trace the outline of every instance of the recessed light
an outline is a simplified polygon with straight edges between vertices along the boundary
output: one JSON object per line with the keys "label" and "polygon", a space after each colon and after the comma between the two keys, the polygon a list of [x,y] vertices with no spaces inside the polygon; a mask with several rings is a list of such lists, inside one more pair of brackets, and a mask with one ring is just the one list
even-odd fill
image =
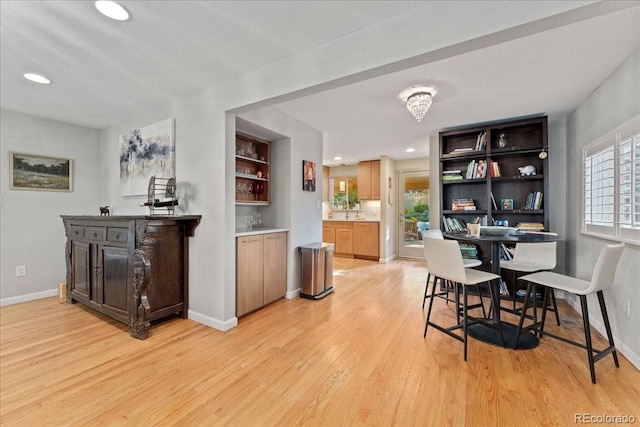
{"label": "recessed light", "polygon": [[42,84],[50,84],[51,80],[41,75],[32,73],[25,73],[23,76],[27,79],[34,82]]}
{"label": "recessed light", "polygon": [[415,152],[415,149],[413,148],[408,148],[407,147],[406,152],[411,153],[411,152]]}
{"label": "recessed light", "polygon": [[342,157],[338,156],[334,157],[334,160],[342,160]]}
{"label": "recessed light", "polygon": [[112,19],[120,21],[126,21],[130,19],[131,15],[127,9],[118,3],[114,1],[108,0],[99,0],[95,2],[95,7],[104,15]]}

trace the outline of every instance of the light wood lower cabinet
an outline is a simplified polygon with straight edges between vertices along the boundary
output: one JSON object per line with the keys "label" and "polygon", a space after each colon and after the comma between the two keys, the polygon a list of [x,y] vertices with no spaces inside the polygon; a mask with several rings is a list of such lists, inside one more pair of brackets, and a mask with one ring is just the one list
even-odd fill
{"label": "light wood lower cabinet", "polygon": [[370,257],[379,257],[379,227],[378,223],[369,222],[363,223],[354,221],[353,226],[354,250],[354,254]]}
{"label": "light wood lower cabinet", "polygon": [[236,316],[239,317],[285,296],[286,291],[286,249],[287,245],[286,232],[247,236],[237,238],[236,279]]}
{"label": "light wood lower cabinet", "polygon": [[375,222],[345,221],[323,221],[323,242],[328,243],[332,243],[335,245],[334,256],[365,258],[379,260],[379,224]]}
{"label": "light wood lower cabinet", "polygon": [[335,248],[335,253],[345,254],[349,255],[353,255],[353,229],[351,224],[337,226],[335,230],[336,235]]}

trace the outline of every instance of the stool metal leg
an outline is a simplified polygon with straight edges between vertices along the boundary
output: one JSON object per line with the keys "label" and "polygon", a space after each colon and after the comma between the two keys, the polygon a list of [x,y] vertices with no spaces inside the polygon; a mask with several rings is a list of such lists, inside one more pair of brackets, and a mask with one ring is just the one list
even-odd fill
{"label": "stool metal leg", "polygon": [[604,298],[603,292],[601,289],[597,294],[605,327],[607,333],[607,337],[610,345],[613,349],[612,353],[614,360],[615,366],[619,369],[619,363],[617,355],[617,351],[616,351],[609,320]]}
{"label": "stool metal leg", "polygon": [[596,385],[596,380],[595,371],[593,351],[590,328],[589,318],[586,295],[580,295],[580,299],[582,310],[584,328],[588,358],[591,376],[592,383]]}

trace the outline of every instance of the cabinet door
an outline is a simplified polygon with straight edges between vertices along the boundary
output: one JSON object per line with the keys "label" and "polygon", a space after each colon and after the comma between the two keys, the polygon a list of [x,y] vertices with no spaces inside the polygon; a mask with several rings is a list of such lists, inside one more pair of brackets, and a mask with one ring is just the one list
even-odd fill
{"label": "cabinet door", "polygon": [[378,224],[374,223],[353,223],[353,244],[354,254],[367,256],[378,257],[379,255],[379,247]]}
{"label": "cabinet door", "polygon": [[89,243],[73,241],[72,244],[72,278],[71,293],[74,298],[77,297],[84,301],[88,301],[90,298],[91,274],[90,269],[90,247]]}
{"label": "cabinet door", "polygon": [[286,266],[287,246],[286,233],[274,233],[264,235],[264,305],[284,297],[286,291],[287,283]]}
{"label": "cabinet door", "polygon": [[263,258],[264,250],[264,241],[263,236],[247,236],[237,238],[236,277],[237,282],[236,299],[237,303],[236,312],[236,316],[241,316],[262,306],[264,302],[263,297],[263,282],[264,262]]}
{"label": "cabinet door", "polygon": [[353,254],[353,227],[348,227],[343,226],[336,228],[335,233],[336,233],[335,252],[345,254]]}
{"label": "cabinet door", "polygon": [[323,189],[322,191],[323,195],[323,201],[328,202],[329,202],[330,198],[330,168],[325,166],[323,166],[323,177],[322,181]]}
{"label": "cabinet door", "polygon": [[127,248],[120,247],[100,246],[99,253],[99,279],[97,302],[102,304],[103,308],[113,310],[115,315],[120,315],[128,319],[129,293],[129,286],[128,273],[129,269]]}
{"label": "cabinet door", "polygon": [[370,161],[365,161],[357,163],[357,174],[358,196],[359,200],[367,200],[371,199],[371,166],[372,166]]}
{"label": "cabinet door", "polygon": [[326,243],[331,243],[335,244],[336,240],[336,229],[333,227],[324,226],[323,229],[323,234],[322,241]]}
{"label": "cabinet door", "polygon": [[380,200],[381,191],[380,186],[380,161],[371,161],[371,168],[370,191],[370,196],[371,200]]}

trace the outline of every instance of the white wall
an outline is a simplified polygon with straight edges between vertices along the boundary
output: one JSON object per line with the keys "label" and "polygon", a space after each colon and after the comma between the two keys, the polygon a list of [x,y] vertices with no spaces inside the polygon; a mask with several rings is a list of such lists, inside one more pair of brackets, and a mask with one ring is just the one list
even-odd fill
{"label": "white wall", "polygon": [[[581,170],[582,148],[636,116],[640,113],[640,49],[630,57],[597,88],[567,119],[567,174],[568,180],[567,205],[567,232],[568,250],[567,269],[569,273],[583,279],[589,279],[596,260],[604,246],[611,242],[604,239],[591,237],[580,233],[581,215]],[[640,325],[640,288],[637,281],[640,276],[640,247],[627,245],[619,265],[614,287],[604,293],[612,329],[617,348],[640,369],[640,340],[638,340],[638,325]],[[599,331],[604,334],[604,329],[596,297],[589,297],[589,306],[590,318]],[[622,307],[627,301],[631,301],[631,316],[627,316]],[[573,298],[569,299],[579,311],[579,303]]]}
{"label": "white wall", "polygon": [[[1,237],[0,256],[0,306],[58,294],[58,283],[66,280],[65,249],[66,238],[60,214],[84,214],[99,215],[99,206],[107,204],[107,199],[99,198],[100,190],[98,168],[98,131],[88,128],[2,109],[0,113],[0,163],[2,167],[0,177],[1,204],[0,211],[0,233]],[[73,159],[73,192],[64,192],[11,190],[9,177],[10,151]],[[15,277],[16,265],[27,265],[27,276]]]}

